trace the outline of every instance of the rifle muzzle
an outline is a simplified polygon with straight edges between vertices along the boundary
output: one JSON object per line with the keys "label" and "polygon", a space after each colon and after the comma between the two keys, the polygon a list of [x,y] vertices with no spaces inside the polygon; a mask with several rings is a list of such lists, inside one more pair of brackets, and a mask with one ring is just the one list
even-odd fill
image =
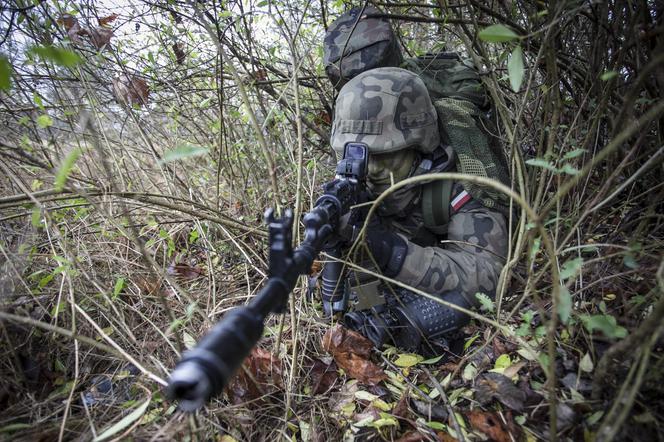
{"label": "rifle muzzle", "polygon": [[167,396],[171,399],[178,400],[181,408],[185,411],[196,411],[212,397],[220,393],[225,387],[262,335],[265,316],[250,307],[238,307],[228,313],[200,342],[196,347],[184,353],[181,360],[171,374],[166,391]]}

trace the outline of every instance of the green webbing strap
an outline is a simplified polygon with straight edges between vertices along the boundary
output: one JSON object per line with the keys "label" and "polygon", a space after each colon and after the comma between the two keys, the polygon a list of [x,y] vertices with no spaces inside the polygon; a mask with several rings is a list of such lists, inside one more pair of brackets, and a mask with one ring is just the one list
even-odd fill
{"label": "green webbing strap", "polygon": [[426,184],[423,189],[422,202],[422,210],[425,227],[433,232],[437,234],[445,234],[447,231],[447,226],[450,216],[450,208],[452,188],[452,180],[439,180]]}

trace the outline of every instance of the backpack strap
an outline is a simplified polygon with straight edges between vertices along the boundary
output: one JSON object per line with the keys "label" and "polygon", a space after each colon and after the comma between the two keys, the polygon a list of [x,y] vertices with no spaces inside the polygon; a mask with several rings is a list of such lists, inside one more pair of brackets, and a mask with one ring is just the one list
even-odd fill
{"label": "backpack strap", "polygon": [[450,209],[453,180],[438,180],[425,184],[422,191],[422,209],[423,219],[425,227],[436,234],[441,235],[447,233],[447,227],[450,217]]}

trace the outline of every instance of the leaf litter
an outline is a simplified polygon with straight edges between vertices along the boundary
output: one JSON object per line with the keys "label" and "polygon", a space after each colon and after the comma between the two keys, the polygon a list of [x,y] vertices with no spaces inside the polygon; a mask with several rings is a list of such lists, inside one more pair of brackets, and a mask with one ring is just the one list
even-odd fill
{"label": "leaf litter", "polygon": [[341,325],[337,324],[326,332],[323,338],[323,348],[330,353],[339,367],[343,368],[347,375],[365,384],[372,385],[376,385],[387,378],[387,376],[382,368],[370,360],[372,344],[367,338],[356,332],[347,329]]}

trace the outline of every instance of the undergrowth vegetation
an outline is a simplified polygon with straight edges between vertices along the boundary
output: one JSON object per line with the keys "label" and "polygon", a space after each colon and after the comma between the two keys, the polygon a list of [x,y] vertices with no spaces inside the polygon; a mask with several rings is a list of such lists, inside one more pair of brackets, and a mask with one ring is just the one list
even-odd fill
{"label": "undergrowth vegetation", "polygon": [[664,432],[662,333],[664,313],[664,180],[664,28],[662,3],[654,1],[475,2],[416,4],[372,2],[392,18],[407,55],[446,50],[471,55],[491,95],[500,138],[510,158],[515,198],[509,253],[497,300],[483,299],[480,315],[466,329],[462,356],[428,359],[393,348],[371,350],[323,318],[317,296],[309,296],[307,278],[302,278],[284,315],[271,317],[260,345],[224,396],[214,399],[202,413],[185,415],[161,391],[180,354],[234,306],[247,302],[266,279],[267,239],[262,217],[266,207],[293,208],[297,218],[312,207],[323,183],[332,177],[335,159],[328,143],[334,95],[322,68],[322,40],[327,25],[351,5],[345,1],[107,2],[10,0],[0,10],[0,440],[82,440],[130,437],[136,440],[404,440],[662,440]]}

